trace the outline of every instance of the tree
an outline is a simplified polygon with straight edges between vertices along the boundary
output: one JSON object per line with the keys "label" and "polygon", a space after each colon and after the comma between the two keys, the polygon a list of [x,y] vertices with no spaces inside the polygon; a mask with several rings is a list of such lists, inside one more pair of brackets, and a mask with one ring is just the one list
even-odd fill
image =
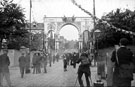
{"label": "tree", "polygon": [[[124,10],[118,9],[116,11],[112,11],[106,15],[104,17],[103,15],[101,20],[107,21],[110,24],[120,29],[120,31],[113,29],[111,25],[110,27],[104,24],[100,21],[97,23],[96,28],[96,29],[100,29],[102,33],[100,36],[101,37],[97,39],[99,39],[98,43],[99,42],[98,44],[101,44],[97,47],[102,48],[112,46],[115,44],[118,44],[121,37],[122,38],[124,37],[129,39],[130,40],[128,41],[132,41],[131,34],[125,33],[123,33],[121,29],[123,29],[127,31],[130,31],[135,32],[135,11],[132,11],[128,9]],[[132,42],[130,42],[131,45]]]}
{"label": "tree", "polygon": [[25,20],[25,15],[23,13],[23,9],[19,6],[16,4],[12,3],[12,1],[4,0],[0,3],[0,6],[1,4],[2,8],[0,8],[0,50],[1,48],[1,44],[3,39],[5,39],[9,42],[7,43],[11,43],[10,41],[14,40],[15,38],[13,37],[20,37],[25,36],[25,35],[27,32],[27,30],[25,30],[25,23],[26,25]]}

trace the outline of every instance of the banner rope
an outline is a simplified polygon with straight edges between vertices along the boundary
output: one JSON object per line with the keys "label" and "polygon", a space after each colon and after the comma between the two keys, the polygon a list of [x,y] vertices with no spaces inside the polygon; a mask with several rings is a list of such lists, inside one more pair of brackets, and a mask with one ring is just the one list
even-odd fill
{"label": "banner rope", "polygon": [[106,21],[102,20],[97,17],[93,15],[88,11],[83,8],[82,7],[80,4],[79,6],[75,0],[71,0],[73,1],[71,2],[83,11],[89,15],[94,19],[97,21],[95,22],[99,22],[99,21],[103,23],[104,24],[105,24],[110,27],[116,30],[116,31],[120,31],[127,34],[127,33],[133,35],[135,35],[135,32],[125,30],[125,29],[118,28],[111,24]]}

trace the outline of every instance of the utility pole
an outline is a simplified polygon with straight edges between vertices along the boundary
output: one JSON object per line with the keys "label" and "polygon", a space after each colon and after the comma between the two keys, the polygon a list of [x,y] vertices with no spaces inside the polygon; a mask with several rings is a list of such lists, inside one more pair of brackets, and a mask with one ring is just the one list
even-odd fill
{"label": "utility pole", "polygon": [[[93,0],[93,11],[94,19],[93,17],[94,26],[94,30],[92,34],[93,41],[94,39],[95,40],[95,31],[94,33],[95,29],[95,0]],[[94,40],[93,45],[95,44],[95,42]]]}
{"label": "utility pole", "polygon": [[30,41],[29,44],[30,42],[29,47],[29,53],[31,50],[31,11],[32,5],[32,1],[30,0],[30,18],[29,16],[30,24],[30,30],[29,41]]}

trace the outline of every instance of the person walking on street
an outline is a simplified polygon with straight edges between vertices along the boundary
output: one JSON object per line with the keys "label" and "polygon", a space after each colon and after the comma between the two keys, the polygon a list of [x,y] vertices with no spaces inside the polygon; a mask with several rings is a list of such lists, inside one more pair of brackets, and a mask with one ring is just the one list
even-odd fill
{"label": "person walking on street", "polygon": [[5,77],[6,80],[9,87],[13,87],[11,85],[10,75],[9,68],[10,62],[9,58],[7,54],[8,54],[8,51],[9,50],[5,49],[4,48],[3,53],[4,54],[0,55],[0,73],[1,71],[0,76],[1,77],[0,80],[1,85],[2,85],[4,77]]}
{"label": "person walking on street", "polygon": [[56,57],[57,63],[59,60],[59,54],[57,52]]}
{"label": "person walking on street", "polygon": [[26,68],[26,58],[24,53],[22,53],[22,54],[19,58],[19,64],[21,77],[22,79],[24,76],[24,75]]}
{"label": "person walking on street", "polygon": [[34,53],[32,61],[33,67],[33,74],[35,74],[36,73],[37,75],[37,67],[36,69],[37,65],[36,63],[37,59],[37,53]]}
{"label": "person walking on street", "polygon": [[64,69],[64,71],[67,71],[67,59],[65,54],[64,53],[63,57]]}
{"label": "person walking on street", "polygon": [[86,84],[87,82],[87,87],[90,87],[90,83],[89,79],[91,75],[90,69],[91,61],[88,57],[88,54],[86,53],[82,53],[80,57],[76,62],[77,63],[82,63],[79,65],[78,72],[78,82],[79,80],[80,87],[84,87],[84,85],[82,79],[83,74],[85,74]]}
{"label": "person walking on street", "polygon": [[26,74],[29,73],[30,73],[30,53],[27,53],[26,56]]}
{"label": "person walking on street", "polygon": [[78,54],[74,52],[73,54],[72,63],[74,68],[76,68],[76,62],[78,58],[77,58],[78,56],[76,55]]}
{"label": "person walking on street", "polygon": [[49,60],[49,64],[50,68],[52,66],[51,62],[52,64],[52,57],[51,53],[48,54]]}
{"label": "person walking on street", "polygon": [[46,55],[45,53],[41,55],[42,60],[41,58],[42,62],[42,64],[44,68],[44,73],[47,73],[47,68],[46,70],[47,64],[47,53]]}
{"label": "person walking on street", "polygon": [[[114,64],[115,62],[115,65],[113,75],[113,87],[131,87],[131,82],[133,79],[133,68],[132,64],[133,60],[133,53],[129,50],[128,49],[126,46],[128,45],[128,40],[126,38],[122,38],[121,40],[120,38],[120,48],[116,50],[115,49],[112,53],[111,60]],[[124,70],[124,74],[123,72]]]}
{"label": "person walking on street", "polygon": [[37,53],[37,57],[36,64],[37,68],[36,66],[37,69],[37,72],[40,73],[41,73],[41,57],[40,53]]}
{"label": "person walking on street", "polygon": [[56,57],[54,53],[52,57],[53,59],[53,65],[55,63]]}

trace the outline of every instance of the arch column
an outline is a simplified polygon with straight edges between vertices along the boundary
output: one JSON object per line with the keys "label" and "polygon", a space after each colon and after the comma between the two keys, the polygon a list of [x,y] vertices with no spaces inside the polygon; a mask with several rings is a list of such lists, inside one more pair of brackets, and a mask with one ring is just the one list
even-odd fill
{"label": "arch column", "polygon": [[83,41],[81,37],[79,37],[79,51],[81,54],[83,47]]}
{"label": "arch column", "polygon": [[55,52],[57,53],[59,49],[59,42],[58,37],[55,41]]}
{"label": "arch column", "polygon": [[45,51],[48,52],[48,39],[46,37],[45,42]]}

